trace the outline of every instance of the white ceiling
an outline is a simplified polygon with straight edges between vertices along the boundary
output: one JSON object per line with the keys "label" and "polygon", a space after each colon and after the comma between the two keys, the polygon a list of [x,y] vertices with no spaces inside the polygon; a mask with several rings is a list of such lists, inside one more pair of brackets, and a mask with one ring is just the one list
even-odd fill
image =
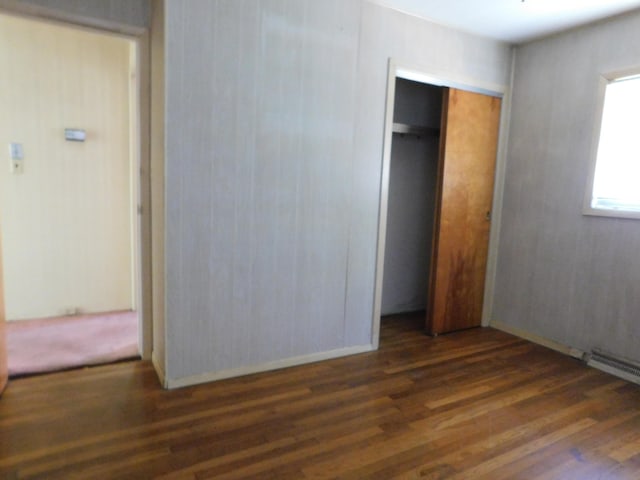
{"label": "white ceiling", "polygon": [[377,3],[448,26],[469,32],[511,43],[521,43],[556,32],[635,9],[640,7],[640,0],[456,0],[373,0]]}

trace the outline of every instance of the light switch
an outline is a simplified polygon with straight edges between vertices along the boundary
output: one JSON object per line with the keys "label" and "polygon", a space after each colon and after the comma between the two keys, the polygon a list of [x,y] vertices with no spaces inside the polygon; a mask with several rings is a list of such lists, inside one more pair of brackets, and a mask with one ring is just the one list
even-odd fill
{"label": "light switch", "polygon": [[17,174],[22,174],[23,172],[24,153],[23,148],[23,144],[13,142],[9,144],[10,162],[10,173]]}
{"label": "light switch", "polygon": [[19,160],[23,159],[24,155],[23,151],[23,147],[21,143],[11,143],[9,144],[10,154],[10,158],[13,159],[17,159]]}

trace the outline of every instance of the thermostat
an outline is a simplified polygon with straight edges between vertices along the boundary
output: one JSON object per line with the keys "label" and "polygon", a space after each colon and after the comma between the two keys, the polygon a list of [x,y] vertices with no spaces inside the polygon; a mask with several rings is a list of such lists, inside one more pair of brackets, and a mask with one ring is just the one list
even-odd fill
{"label": "thermostat", "polygon": [[65,128],[65,139],[68,141],[84,142],[86,138],[86,134],[85,130],[81,129],[69,128]]}

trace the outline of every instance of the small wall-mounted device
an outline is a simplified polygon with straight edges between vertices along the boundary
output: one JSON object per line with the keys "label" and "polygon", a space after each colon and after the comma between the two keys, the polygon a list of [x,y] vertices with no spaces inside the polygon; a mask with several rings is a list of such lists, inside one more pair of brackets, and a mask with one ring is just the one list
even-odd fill
{"label": "small wall-mounted device", "polygon": [[23,144],[13,142],[9,144],[10,162],[10,173],[17,174],[23,174],[23,161],[24,157]]}
{"label": "small wall-mounted device", "polygon": [[84,142],[86,138],[86,134],[85,130],[81,129],[71,128],[65,128],[65,140],[70,141],[80,142]]}

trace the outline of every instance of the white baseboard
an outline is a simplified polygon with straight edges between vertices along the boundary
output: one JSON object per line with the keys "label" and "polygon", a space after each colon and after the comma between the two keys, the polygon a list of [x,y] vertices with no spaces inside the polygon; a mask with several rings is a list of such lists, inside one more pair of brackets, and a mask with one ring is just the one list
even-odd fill
{"label": "white baseboard", "polygon": [[371,345],[364,345],[339,349],[307,355],[299,356],[252,366],[243,367],[216,372],[207,373],[174,379],[164,377],[163,385],[169,389],[180,388],[205,383],[236,377],[296,366],[326,360],[357,354],[369,352],[376,349]]}
{"label": "white baseboard", "polygon": [[163,365],[160,360],[157,356],[155,349],[151,356],[152,365],[153,365],[160,382],[164,388],[169,388],[166,381],[166,377]]}
{"label": "white baseboard", "polygon": [[567,355],[575,356],[575,349],[565,345],[512,326],[503,323],[498,321],[491,321],[488,327],[491,327],[543,346],[564,354]]}

